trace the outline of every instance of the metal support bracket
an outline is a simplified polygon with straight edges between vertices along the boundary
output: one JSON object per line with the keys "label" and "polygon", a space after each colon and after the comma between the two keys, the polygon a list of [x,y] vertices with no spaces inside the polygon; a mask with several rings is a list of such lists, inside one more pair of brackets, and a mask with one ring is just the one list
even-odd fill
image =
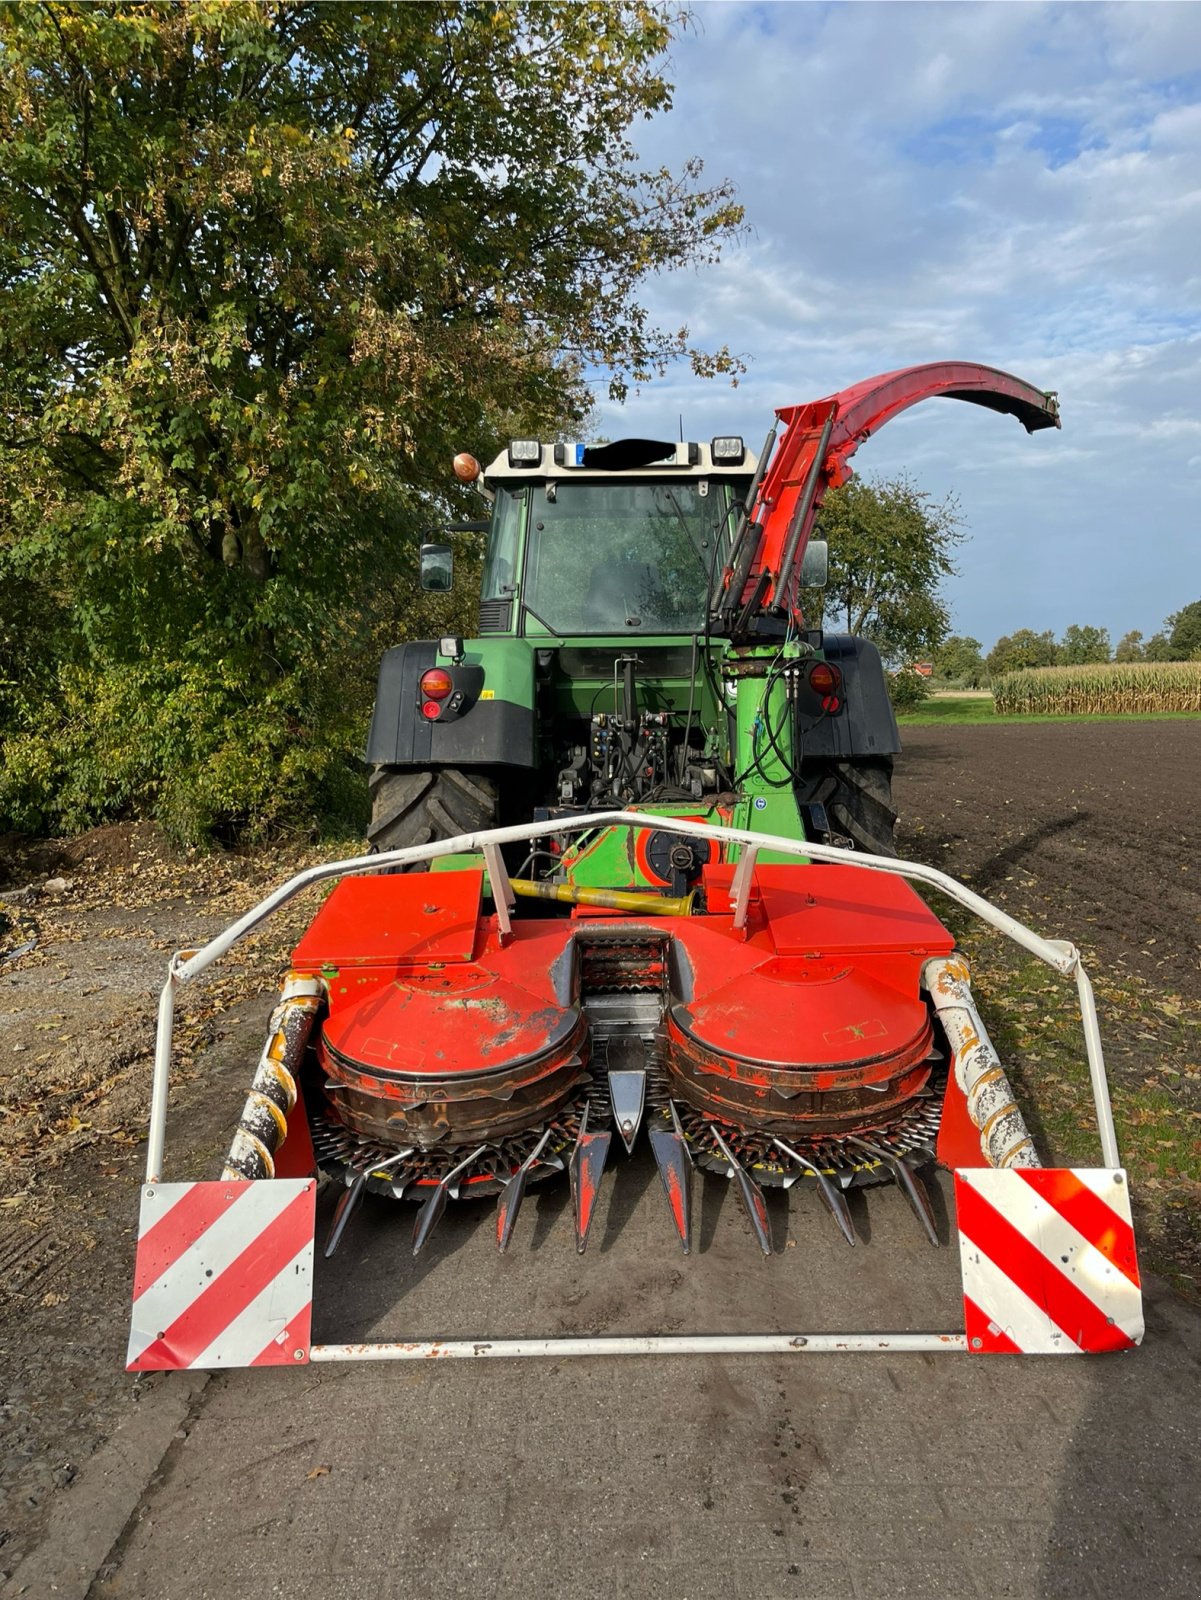
{"label": "metal support bracket", "polygon": [[496,910],[497,922],[502,939],[506,939],[511,933],[511,912],[516,903],[516,896],[503,860],[500,846],[495,842],[487,842],[482,845],[491,890]]}
{"label": "metal support bracket", "polygon": [[742,849],[736,864],[730,890],[730,897],[733,908],[733,928],[745,934],[747,923],[754,870],[758,852],[756,845],[749,845]]}

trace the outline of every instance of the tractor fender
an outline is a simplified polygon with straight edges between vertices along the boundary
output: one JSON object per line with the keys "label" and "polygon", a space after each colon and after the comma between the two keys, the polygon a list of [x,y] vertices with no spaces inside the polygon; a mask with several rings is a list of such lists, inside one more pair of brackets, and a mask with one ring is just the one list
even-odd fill
{"label": "tractor fender", "polygon": [[[365,761],[373,766],[535,767],[536,761],[534,651],[523,639],[467,640],[460,664],[440,655],[438,640],[413,641],[390,648],[382,659]],[[468,691],[461,710],[432,722],[421,715],[420,675],[435,665],[446,667],[453,677],[461,677]]]}
{"label": "tractor fender", "polygon": [[843,674],[843,711],[817,720],[799,715],[797,731],[799,752],[802,762],[895,756],[901,749],[899,731],[888,693],[885,675],[879,652],[870,641],[855,636],[825,633],[822,655]]}

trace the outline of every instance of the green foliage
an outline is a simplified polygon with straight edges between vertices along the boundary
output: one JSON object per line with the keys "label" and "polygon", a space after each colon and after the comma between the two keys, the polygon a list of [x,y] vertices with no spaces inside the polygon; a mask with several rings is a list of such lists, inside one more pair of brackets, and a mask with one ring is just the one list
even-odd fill
{"label": "green foliage", "polygon": [[898,715],[916,710],[927,698],[930,692],[928,680],[912,670],[903,668],[887,675],[889,696],[894,710]]}
{"label": "green foliage", "polygon": [[807,595],[806,614],[820,613],[822,625],[873,639],[886,662],[899,668],[931,654],[947,636],[950,615],[939,593],[940,584],[954,569],[952,553],[963,537],[957,502],[951,497],[939,504],[902,475],[896,479],[871,482],[856,478],[826,497],[820,516],[819,534],[830,542],[829,580],[825,590]]}
{"label": "green foliage", "polygon": [[1167,618],[1167,625],[1171,628],[1170,643],[1173,659],[1182,661],[1201,659],[1201,599],[1189,604]]}
{"label": "green foliage", "polygon": [[1161,631],[1153,635],[1147,642],[1143,652],[1143,659],[1149,662],[1160,663],[1173,661],[1175,658],[1168,635]]}
{"label": "green foliage", "polygon": [[1109,635],[1106,629],[1073,624],[1067,628],[1057,650],[1056,664],[1071,666],[1108,662],[1111,656]]}
{"label": "green foliage", "polygon": [[936,677],[942,681],[967,688],[977,688],[985,676],[985,667],[981,652],[981,642],[968,636],[951,636],[945,640],[933,654],[932,662]]}
{"label": "green foliage", "polygon": [[727,185],[702,188],[696,162],[681,175],[638,169],[630,127],[671,105],[659,64],[674,22],[658,4],[271,5],[265,0],[5,6],[0,13],[0,563],[6,614],[0,629],[0,811],[27,826],[71,826],[149,807],[190,838],[215,827],[263,829],[321,814],[337,802],[363,738],[379,648],[436,626],[436,612],[416,603],[415,546],[450,512],[475,509],[446,470],[456,448],[486,454],[509,430],[539,435],[581,421],[590,405],[584,367],[608,370],[615,394],[683,355],[701,373],[737,371],[727,352],[706,353],[650,323],[636,293],[649,272],[711,259],[742,222]]}
{"label": "green foliage", "polygon": [[[1088,626],[1069,625],[1058,647],[1049,632],[1037,634],[1027,628],[999,639],[987,658],[987,669],[994,677],[1009,672],[1060,665],[1073,666],[1103,663],[1111,660],[1109,636],[1105,629]],[[1119,664],[1141,662],[1160,663],[1201,659],[1201,599],[1188,605],[1166,619],[1165,628],[1145,641],[1140,630],[1131,630],[1122,636],[1111,658]]]}
{"label": "green foliage", "polygon": [[987,670],[994,680],[1003,674],[1027,668],[1037,668],[1055,665],[1057,658],[1057,647],[1052,632],[1036,633],[1029,629],[1020,629],[1011,635],[1003,636],[998,640],[986,659]]}

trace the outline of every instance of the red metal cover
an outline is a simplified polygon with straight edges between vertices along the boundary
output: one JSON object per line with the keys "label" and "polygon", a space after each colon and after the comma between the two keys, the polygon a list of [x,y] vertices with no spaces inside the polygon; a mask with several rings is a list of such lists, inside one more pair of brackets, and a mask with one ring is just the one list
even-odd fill
{"label": "red metal cover", "polygon": [[450,872],[344,878],[330,894],[294,951],[292,965],[303,971],[316,972],[326,967],[375,967],[411,963],[470,961],[476,951],[484,873],[480,868]]}
{"label": "red metal cover", "polygon": [[579,1023],[579,1009],[569,947],[573,928],[567,920],[516,923],[511,941],[501,948],[493,941],[477,960],[400,973],[362,995],[341,1000],[331,994],[331,1011],[322,1028],[323,1042],[337,1051],[346,1063],[382,1071],[440,1076],[501,1068],[525,1061],[539,1061],[549,1052],[568,1043]]}
{"label": "red metal cover", "polygon": [[672,1017],[701,1044],[727,1058],[825,1070],[833,1088],[839,1069],[854,1068],[875,1060],[891,1071],[901,1057],[920,1059],[929,1047],[929,1012],[920,991],[920,970],[925,954],[884,954],[858,948],[852,961],[846,954],[776,955],[760,941],[746,943],[698,918],[678,924],[678,937],[690,965],[692,995],[676,1007]]}
{"label": "red metal cover", "polygon": [[[765,920],[772,947],[780,955],[855,955],[871,952],[905,952],[928,957],[952,953],[955,940],[906,881],[894,874],[857,867],[834,865],[762,865],[755,866],[752,883],[752,906],[761,912],[754,925],[761,929]],[[703,881],[710,913],[729,910],[729,892],[735,868],[724,863],[703,868]]]}

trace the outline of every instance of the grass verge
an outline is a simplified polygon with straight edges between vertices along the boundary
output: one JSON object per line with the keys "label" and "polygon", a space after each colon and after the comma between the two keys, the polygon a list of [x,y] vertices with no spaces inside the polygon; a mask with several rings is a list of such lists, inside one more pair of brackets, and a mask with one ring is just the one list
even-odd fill
{"label": "grass verge", "polygon": [[898,714],[897,721],[902,726],[957,724],[962,725],[986,724],[999,726],[1004,725],[1044,723],[1089,722],[1197,720],[1201,713],[1190,712],[1136,713],[1118,713],[1079,715],[1038,714],[1034,715],[1001,715],[994,711],[991,694],[966,697],[931,698],[913,711]]}
{"label": "grass verge", "polygon": [[[1129,1171],[1141,1259],[1193,1301],[1201,1301],[1201,1007],[1126,976],[1117,980],[1083,952],[1095,988],[1121,1160]],[[1100,1165],[1097,1126],[1074,985],[939,895],[930,898],[971,962],[974,991],[984,1020],[1044,1158],[1058,1165]]]}

